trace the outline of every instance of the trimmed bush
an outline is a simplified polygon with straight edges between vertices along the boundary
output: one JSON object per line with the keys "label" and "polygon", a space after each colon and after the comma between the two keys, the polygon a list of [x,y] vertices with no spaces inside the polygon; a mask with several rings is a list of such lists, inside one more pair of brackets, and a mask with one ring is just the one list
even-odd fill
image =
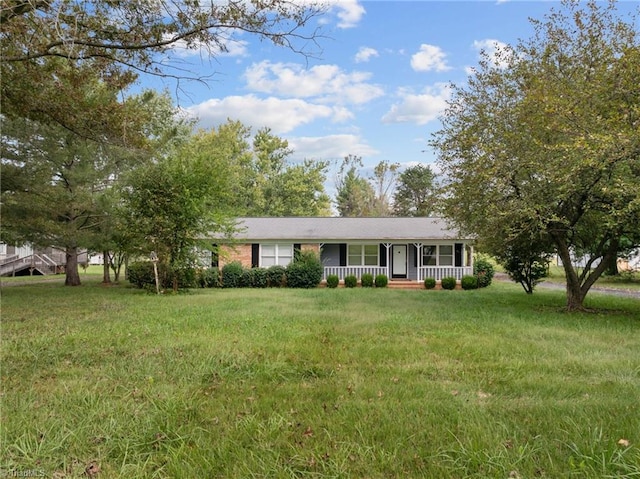
{"label": "trimmed bush", "polygon": [[269,287],[282,287],[286,285],[286,268],[278,265],[270,266],[266,271],[267,283]]}
{"label": "trimmed bush", "polygon": [[222,269],[222,288],[235,288],[240,287],[241,282],[244,270],[242,264],[238,261],[234,261],[224,265]]}
{"label": "trimmed bush", "polygon": [[267,270],[263,268],[253,268],[253,282],[252,286],[256,288],[267,288],[268,284]]}
{"label": "trimmed bush", "polygon": [[441,283],[442,288],[447,290],[451,290],[455,289],[456,285],[456,278],[454,277],[446,277],[442,278]]}
{"label": "trimmed bush", "polygon": [[434,278],[428,277],[424,279],[424,285],[426,289],[434,289],[436,286],[436,281]]}
{"label": "trimmed bush", "polygon": [[254,287],[254,281],[255,271],[254,267],[249,269],[243,269],[239,282],[239,287],[248,288]]}
{"label": "trimmed bush", "polygon": [[357,277],[354,275],[349,275],[344,278],[344,281],[345,287],[350,288],[355,288],[357,285],[357,281],[358,283]]}
{"label": "trimmed bush", "polygon": [[387,276],[383,274],[378,274],[380,275],[376,275],[375,280],[374,282],[376,287],[381,288],[385,288],[388,284],[388,278]]}
{"label": "trimmed bush", "polygon": [[210,267],[212,268],[204,269],[199,271],[198,279],[198,283],[199,287],[204,288],[215,288],[220,286],[220,273],[219,268],[215,267]]}
{"label": "trimmed bush", "polygon": [[339,276],[334,274],[335,275],[331,275],[327,276],[326,283],[327,287],[332,288],[337,288],[339,284]]}
{"label": "trimmed bush", "polygon": [[476,276],[478,280],[478,287],[482,288],[486,287],[490,285],[495,272],[493,264],[487,259],[482,257],[477,257],[474,262],[474,276]]}
{"label": "trimmed bush", "polygon": [[293,288],[313,288],[318,286],[322,279],[323,271],[323,267],[319,257],[314,251],[302,251],[297,254],[293,262],[286,268],[287,286]]}
{"label": "trimmed bush", "polygon": [[127,275],[129,282],[139,288],[143,288],[147,285],[153,285],[155,288],[155,277],[152,262],[148,261],[132,262],[127,267]]}
{"label": "trimmed bush", "polygon": [[476,276],[467,275],[462,277],[461,282],[461,286],[463,290],[470,290],[477,289],[478,287],[478,281]]}
{"label": "trimmed bush", "polygon": [[362,287],[373,287],[374,285],[374,279],[373,275],[368,273],[363,273],[360,280]]}

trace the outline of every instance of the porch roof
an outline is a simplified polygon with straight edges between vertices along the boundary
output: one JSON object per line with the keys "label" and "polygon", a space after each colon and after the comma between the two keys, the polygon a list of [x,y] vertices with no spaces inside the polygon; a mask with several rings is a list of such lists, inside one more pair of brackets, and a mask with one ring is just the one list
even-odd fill
{"label": "porch roof", "polygon": [[355,217],[254,217],[250,218],[237,218],[237,225],[238,231],[235,235],[236,240],[254,241],[259,240],[281,240],[327,242],[334,241],[414,241],[456,239],[458,240],[473,239],[469,237],[464,238],[454,229],[450,228],[442,218],[390,217]]}

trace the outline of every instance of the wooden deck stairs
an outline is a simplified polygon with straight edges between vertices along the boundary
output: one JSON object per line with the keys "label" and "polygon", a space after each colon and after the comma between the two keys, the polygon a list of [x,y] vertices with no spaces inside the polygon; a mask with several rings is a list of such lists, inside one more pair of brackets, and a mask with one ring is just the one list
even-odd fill
{"label": "wooden deck stairs", "polygon": [[43,275],[54,274],[58,272],[60,265],[55,261],[45,254],[34,254],[24,257],[19,257],[15,255],[4,258],[0,262],[0,276],[21,276],[34,274]]}

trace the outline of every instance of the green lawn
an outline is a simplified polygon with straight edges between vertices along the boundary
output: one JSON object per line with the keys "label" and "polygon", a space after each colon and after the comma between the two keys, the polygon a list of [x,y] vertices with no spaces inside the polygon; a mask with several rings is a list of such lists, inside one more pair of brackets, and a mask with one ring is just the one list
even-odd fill
{"label": "green lawn", "polygon": [[2,434],[0,475],[43,473],[43,477],[148,478],[466,478],[605,478],[640,478],[640,300],[589,294],[590,313],[564,314],[564,291],[540,290],[528,297],[518,285],[499,283],[480,291],[450,291],[350,289],[282,290],[202,290],[160,297],[122,286],[104,287],[89,279],[79,288],[66,288],[55,282],[2,288]]}

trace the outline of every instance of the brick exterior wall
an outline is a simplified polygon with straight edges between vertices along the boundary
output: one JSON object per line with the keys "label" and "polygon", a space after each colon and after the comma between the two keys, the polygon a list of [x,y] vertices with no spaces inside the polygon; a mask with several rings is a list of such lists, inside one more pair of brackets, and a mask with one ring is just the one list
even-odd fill
{"label": "brick exterior wall", "polygon": [[[224,265],[238,260],[245,268],[251,268],[252,252],[252,244],[248,243],[249,244],[239,244],[234,246],[220,245],[220,251],[219,266],[221,269]],[[301,251],[313,251],[319,254],[320,252],[320,245],[317,243],[307,244],[301,243]]]}
{"label": "brick exterior wall", "polygon": [[224,265],[238,260],[244,267],[249,268],[251,267],[252,251],[252,244],[240,244],[234,246],[220,245],[220,251],[219,266],[221,269]]}

